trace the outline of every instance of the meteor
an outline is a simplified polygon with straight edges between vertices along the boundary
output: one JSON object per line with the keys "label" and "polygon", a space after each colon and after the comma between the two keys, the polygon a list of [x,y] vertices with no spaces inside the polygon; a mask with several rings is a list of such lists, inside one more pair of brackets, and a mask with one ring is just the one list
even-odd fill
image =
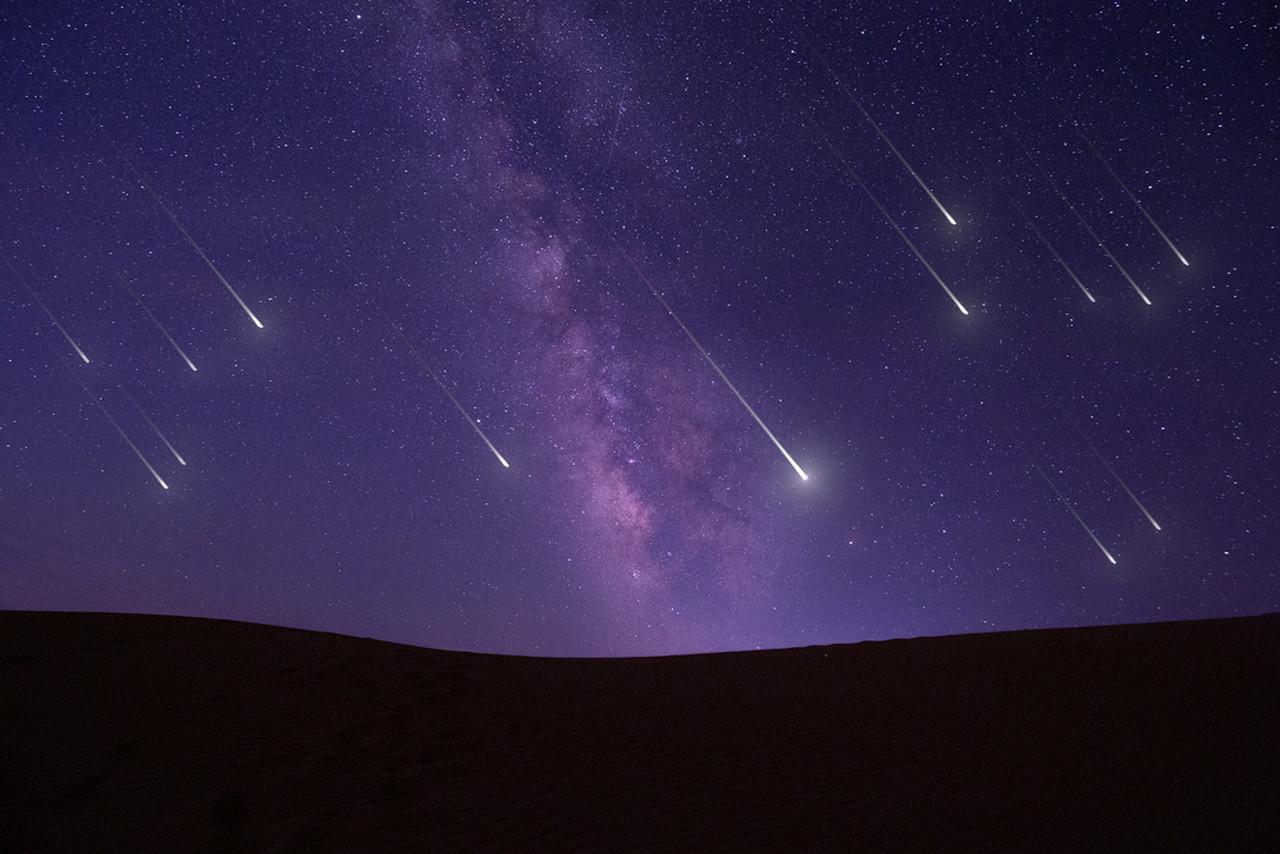
{"label": "meteor", "polygon": [[1064,114],[1076,134],[1084,143],[1090,151],[1127,195],[1184,266],[1189,266],[1189,262],[1147,210],[1128,186],[1119,176],[1110,164],[1086,136],[1074,120]]}
{"label": "meteor", "polygon": [[1048,250],[1059,264],[1084,294],[1091,303],[1096,303],[1096,299],[1084,285],[1053,245],[1013,196],[1006,189],[1006,194],[1015,209],[1021,216],[1040,241]]}
{"label": "meteor", "polygon": [[922,254],[881,203],[843,157],[839,153],[829,139],[819,131],[832,154],[842,166],[848,175],[867,195],[902,240],[911,250],[963,315],[967,316],[969,312]]}
{"label": "meteor", "polygon": [[482,430],[477,422],[462,405],[450,389],[432,369],[429,364],[414,346],[397,323],[376,303],[372,303],[374,307],[386,320],[413,355],[426,375],[432,379],[441,389],[504,468],[510,468],[509,463],[498,450]]}
{"label": "meteor", "polygon": [[616,146],[617,134],[623,112],[623,103],[625,96],[625,91],[619,100],[614,126],[612,130],[610,147],[606,165],[610,165]]}
{"label": "meteor", "polygon": [[258,329],[264,328],[262,323],[210,259],[173,213],[149,185],[142,174],[125,155],[123,151],[113,143],[112,144],[120,158],[134,174],[143,188],[157,205],[168,217],[196,253],[205,263],[227,290]]}
{"label": "meteor", "polygon": [[1094,240],[1102,252],[1132,287],[1145,304],[1149,306],[1153,303],[1137,284],[1128,272],[1103,242],[1097,234],[1049,175],[1041,170],[1045,179],[1070,210],[1080,224]]}
{"label": "meteor", "polygon": [[1068,500],[1050,479],[1026,448],[1022,447],[1023,452],[1034,469],[1050,488],[1062,504],[1066,507],[1077,522],[1113,566],[1117,563],[1116,559],[1107,549],[1085,522]]}
{"label": "meteor", "polygon": [[192,372],[196,372],[197,368],[192,361],[175,340],[142,300],[128,282],[119,269],[111,265],[113,272],[124,287],[183,360]]}
{"label": "meteor", "polygon": [[141,416],[152,429],[175,458],[180,465],[185,466],[188,464],[162,432],[128,391],[117,380],[117,385],[121,391],[129,400]]}
{"label": "meteor", "polygon": [[1110,462],[1080,428],[1062,406],[1058,405],[1059,410],[1078,435],[1086,444],[1127,495],[1157,532],[1163,531],[1161,527],[1148,510],[1114,468]]}
{"label": "meteor", "polygon": [[169,487],[136,445],[132,441],[95,395],[89,389],[85,384],[72,374],[72,378],[85,394],[98,408],[163,489],[168,491]]}
{"label": "meteor", "polygon": [[53,325],[61,334],[84,363],[87,364],[91,361],[79,346],[58,321],[8,258],[4,260],[11,272],[23,286],[37,306],[43,311]]}
{"label": "meteor", "polygon": [[639,278],[644,282],[658,301],[742,405],[802,480],[807,481],[809,477],[767,426],[695,336],[674,311],[650,280],[639,268],[618,242],[611,237],[614,246]]}
{"label": "meteor", "polygon": [[855,97],[843,80],[837,74],[821,53],[810,44],[810,49],[848,99],[858,110],[896,157],[902,165],[952,226],[957,225],[956,221],[946,209],[879,125],[865,109],[859,99]]}

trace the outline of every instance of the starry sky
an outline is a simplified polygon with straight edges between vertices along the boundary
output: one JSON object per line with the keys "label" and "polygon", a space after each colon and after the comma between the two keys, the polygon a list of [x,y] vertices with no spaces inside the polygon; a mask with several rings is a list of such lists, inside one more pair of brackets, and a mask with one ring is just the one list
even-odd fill
{"label": "starry sky", "polygon": [[[1014,4],[850,3],[321,2],[15,3],[0,19],[0,530],[0,607],[172,613],[260,621],[457,649],[555,655],[648,654],[806,645],[904,636],[1250,614],[1279,608],[1280,411],[1277,25],[1266,4]],[[798,475],[644,282],[650,281],[805,472]],[[835,73],[957,221],[952,227],[831,75]],[[1077,133],[1093,143],[1190,263],[1184,266]],[[145,188],[155,193],[263,325],[257,327]],[[1090,303],[1014,206],[1015,200],[1097,301]],[[968,310],[963,316],[902,238],[909,239]],[[1145,305],[1080,219],[1152,302]],[[843,171],[840,155],[885,209]],[[106,415],[157,471],[154,478]]]}

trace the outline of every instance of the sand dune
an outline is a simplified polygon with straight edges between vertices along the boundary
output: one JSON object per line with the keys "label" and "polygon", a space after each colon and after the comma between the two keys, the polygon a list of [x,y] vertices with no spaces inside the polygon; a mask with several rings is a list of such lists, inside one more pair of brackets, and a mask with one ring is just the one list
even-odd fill
{"label": "sand dune", "polygon": [[167,851],[695,850],[1280,851],[1280,616],[910,640],[819,648],[648,659],[556,660],[441,652],[348,637],[222,621],[148,616],[0,612],[0,778],[6,791],[0,829],[5,850]]}

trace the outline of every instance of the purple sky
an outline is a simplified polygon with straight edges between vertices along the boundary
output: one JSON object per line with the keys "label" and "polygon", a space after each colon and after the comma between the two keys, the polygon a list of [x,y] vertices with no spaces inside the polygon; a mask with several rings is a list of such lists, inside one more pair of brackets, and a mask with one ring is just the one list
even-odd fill
{"label": "purple sky", "polygon": [[[2,25],[0,248],[19,276],[0,265],[0,607],[161,612],[258,620],[443,647],[541,654],[626,654],[801,645],[897,636],[1258,613],[1280,607],[1275,530],[1280,493],[1276,182],[1280,175],[1273,15],[1236,4],[1182,11],[1038,4],[980,18],[928,4],[313,3],[29,4]],[[623,258],[626,251],[811,478],[798,476]],[[951,227],[806,46],[817,48],[958,222]],[[970,312],[964,316],[822,143],[824,133]],[[111,147],[115,142],[265,326],[256,328]],[[1062,118],[1075,120],[1188,260],[1185,267]],[[377,309],[388,314],[507,461],[505,469]],[[1152,303],[1147,307],[1035,166],[1048,174]],[[1098,302],[1091,304],[1008,201],[1011,193]],[[77,383],[84,383],[166,483],[165,491]],[[1116,560],[1114,567],[1031,464],[1033,459]],[[91,361],[84,365],[21,283],[25,281]],[[1155,532],[1106,463],[1161,524]],[[180,466],[129,396],[188,462]],[[156,322],[200,369],[192,373]]]}

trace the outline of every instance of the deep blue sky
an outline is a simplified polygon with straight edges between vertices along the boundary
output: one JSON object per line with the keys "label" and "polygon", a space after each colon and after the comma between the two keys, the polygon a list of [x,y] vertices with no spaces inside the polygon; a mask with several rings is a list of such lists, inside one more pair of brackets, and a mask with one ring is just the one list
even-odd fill
{"label": "deep blue sky", "polygon": [[[1280,608],[1277,287],[1280,271],[1277,26],[1265,4],[993,4],[683,3],[237,3],[15,4],[0,12],[0,250],[91,360],[84,365],[6,265],[0,274],[0,607],[164,612],[265,621],[444,647],[540,654],[620,654],[782,646],[911,635],[1245,614]],[[632,257],[807,473],[803,483],[622,257]],[[951,227],[813,56],[822,53],[959,223]],[[963,317],[861,189],[847,179],[820,136],[824,133],[971,312]],[[256,328],[115,153],[122,150],[265,325]],[[389,313],[512,466],[505,470],[376,309]],[[1191,263],[1184,267],[1063,119],[1075,120]],[[1146,307],[1024,153],[1028,150],[1153,302]],[[1016,197],[1098,301],[1090,304],[1008,202]],[[77,383],[83,381],[171,488],[163,490]],[[1113,567],[1034,469],[1034,459],[1117,560]],[[116,277],[113,265],[199,368],[193,374]],[[1095,445],[1162,526],[1157,533],[1067,419]],[[125,394],[136,400],[189,464],[180,467]]]}

